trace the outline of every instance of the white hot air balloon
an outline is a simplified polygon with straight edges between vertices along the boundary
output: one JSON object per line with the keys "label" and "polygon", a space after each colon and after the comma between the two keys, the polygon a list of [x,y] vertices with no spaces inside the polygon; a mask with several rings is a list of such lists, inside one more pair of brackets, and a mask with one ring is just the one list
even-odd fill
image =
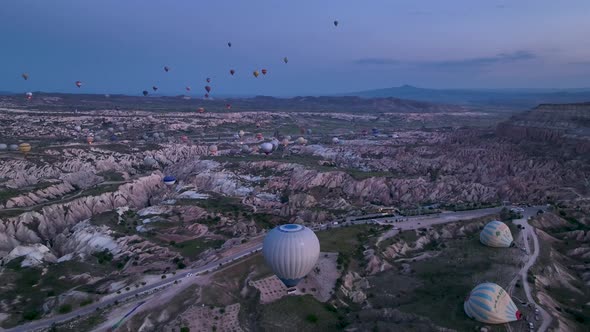
{"label": "white hot air balloon", "polygon": [[270,154],[273,150],[273,144],[268,142],[267,142],[260,144],[260,150],[266,154],[266,155]]}
{"label": "white hot air balloon", "polygon": [[0,144],[0,150],[6,150],[8,148],[7,144],[1,143]]}
{"label": "white hot air balloon", "polygon": [[82,130],[81,126],[75,126],[74,129],[78,132],[80,132]]}
{"label": "white hot air balloon", "polygon": [[211,155],[217,155],[218,151],[218,149],[217,145],[210,145],[209,147],[209,151]]}
{"label": "white hot air balloon", "polygon": [[340,142],[338,137],[333,137],[332,139],[332,143],[335,144],[339,144],[339,142]]}
{"label": "white hot air balloon", "polygon": [[293,287],[313,269],[319,257],[320,251],[320,244],[318,238],[312,230],[304,226],[296,224],[287,224],[273,228],[265,237],[263,243],[263,254],[267,263],[280,280],[288,287]]}

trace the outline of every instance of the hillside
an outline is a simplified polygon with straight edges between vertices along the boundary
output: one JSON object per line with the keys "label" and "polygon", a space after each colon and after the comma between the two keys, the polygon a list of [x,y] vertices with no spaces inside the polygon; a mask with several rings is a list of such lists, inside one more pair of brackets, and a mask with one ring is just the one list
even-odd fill
{"label": "hillside", "polygon": [[347,96],[357,96],[365,98],[380,98],[391,97],[436,103],[477,106],[499,107],[519,109],[527,109],[543,103],[559,103],[584,102],[590,100],[590,89],[480,89],[436,89],[420,88],[408,85],[404,86],[348,93]]}

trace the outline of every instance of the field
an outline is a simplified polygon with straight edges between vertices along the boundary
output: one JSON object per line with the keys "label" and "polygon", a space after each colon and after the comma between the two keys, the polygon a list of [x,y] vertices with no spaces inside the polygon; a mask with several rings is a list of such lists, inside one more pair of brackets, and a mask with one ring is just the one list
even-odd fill
{"label": "field", "polygon": [[304,296],[288,296],[270,304],[261,306],[259,315],[261,328],[266,331],[330,331],[339,330],[339,321],[336,312],[324,304],[317,301],[309,294]]}
{"label": "field", "polygon": [[[495,282],[505,288],[518,269],[518,260],[519,252],[518,248],[511,248],[499,249],[483,246],[479,241],[478,232],[462,238],[448,239],[437,245],[434,249],[438,256],[422,260],[413,261],[410,265],[412,271],[407,275],[390,271],[368,278],[374,290],[369,295],[371,303],[377,308],[393,307],[407,313],[411,313],[430,318],[437,325],[462,331],[472,330],[478,323],[471,320],[465,315],[463,308],[463,300],[476,285],[483,282]],[[416,238],[406,235],[406,240],[410,241]]]}

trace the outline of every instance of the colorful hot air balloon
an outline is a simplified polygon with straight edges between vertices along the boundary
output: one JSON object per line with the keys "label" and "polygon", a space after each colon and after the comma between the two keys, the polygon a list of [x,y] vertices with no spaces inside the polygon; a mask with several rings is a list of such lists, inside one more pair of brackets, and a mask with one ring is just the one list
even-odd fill
{"label": "colorful hot air balloon", "polygon": [[260,150],[267,155],[269,155],[273,150],[273,144],[269,143],[270,142],[265,142],[260,145]]}
{"label": "colorful hot air balloon", "polygon": [[209,151],[211,155],[217,155],[218,149],[217,145],[210,145],[209,147]]}
{"label": "colorful hot air balloon", "polygon": [[318,239],[314,232],[310,229],[301,225],[295,224],[287,224],[273,228],[265,237],[263,243],[263,255],[267,263],[280,280],[288,287],[293,287],[313,269],[319,257],[320,251],[320,244]]}
{"label": "colorful hot air balloon", "polygon": [[307,142],[303,137],[299,137],[297,140],[297,143],[301,145],[303,145]]}
{"label": "colorful hot air balloon", "polygon": [[267,74],[267,69],[262,69],[261,72],[264,76],[265,75]]}
{"label": "colorful hot air balloon", "polygon": [[158,90],[158,87],[157,86],[153,86],[152,88],[154,92]]}
{"label": "colorful hot air balloon", "polygon": [[168,175],[163,178],[163,181],[165,185],[170,186],[174,185],[176,182],[176,178],[173,176]]}
{"label": "colorful hot air balloon", "polygon": [[82,82],[80,81],[76,81],[75,84],[79,89],[82,85]]}
{"label": "colorful hot air balloon", "polygon": [[513,237],[509,228],[505,223],[496,220],[488,223],[486,225],[480,234],[480,242],[486,246],[495,247],[503,247],[505,248],[510,247],[513,242]]}
{"label": "colorful hot air balloon", "polygon": [[477,286],[473,289],[464,303],[464,310],[469,317],[478,321],[489,324],[501,324],[519,320],[523,316],[505,290],[495,283],[484,283]]}
{"label": "colorful hot air balloon", "polygon": [[29,100],[31,100],[33,95],[32,92],[28,92],[24,95],[26,95],[26,99]]}
{"label": "colorful hot air balloon", "polygon": [[31,145],[28,143],[20,143],[18,147],[19,151],[25,155],[26,156],[31,150]]}
{"label": "colorful hot air balloon", "polygon": [[282,143],[283,146],[286,147],[288,146],[290,142],[289,143],[289,139],[285,138],[284,138],[281,143]]}
{"label": "colorful hot air balloon", "polygon": [[232,69],[229,71],[232,76],[235,74],[235,70],[233,69]]}
{"label": "colorful hot air balloon", "polygon": [[24,73],[21,75],[24,80],[28,80],[29,76],[29,74],[28,73]]}
{"label": "colorful hot air balloon", "polygon": [[148,94],[148,92],[149,91],[145,90],[142,92],[143,96],[147,96]]}
{"label": "colorful hot air balloon", "polygon": [[253,73],[254,77],[256,77],[256,79],[259,75],[259,73],[256,69]]}
{"label": "colorful hot air balloon", "polygon": [[286,65],[287,64],[289,60],[287,59],[289,58],[285,57],[284,56],[283,61]]}
{"label": "colorful hot air balloon", "polygon": [[91,145],[94,141],[94,136],[87,136],[87,142]]}
{"label": "colorful hot air balloon", "polygon": [[339,23],[336,19],[333,23],[335,27],[337,27]]}
{"label": "colorful hot air balloon", "polygon": [[164,66],[164,68],[165,72],[169,72],[170,70],[171,69],[167,66]]}
{"label": "colorful hot air balloon", "polygon": [[262,140],[263,138],[263,137],[262,133],[257,133],[255,137],[257,138],[255,139]]}
{"label": "colorful hot air balloon", "polygon": [[205,85],[205,89],[207,92],[208,94],[211,90],[211,87],[207,85],[206,87]]}
{"label": "colorful hot air balloon", "polygon": [[197,110],[198,113],[204,113],[205,111],[206,110],[202,107],[199,107]]}

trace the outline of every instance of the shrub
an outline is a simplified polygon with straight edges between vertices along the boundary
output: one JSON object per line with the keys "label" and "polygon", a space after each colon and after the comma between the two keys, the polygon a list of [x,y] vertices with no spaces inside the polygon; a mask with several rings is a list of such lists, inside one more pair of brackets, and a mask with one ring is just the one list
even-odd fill
{"label": "shrub", "polygon": [[72,311],[72,307],[71,304],[63,304],[65,305],[60,306],[58,310],[58,312],[62,314],[71,312]]}

